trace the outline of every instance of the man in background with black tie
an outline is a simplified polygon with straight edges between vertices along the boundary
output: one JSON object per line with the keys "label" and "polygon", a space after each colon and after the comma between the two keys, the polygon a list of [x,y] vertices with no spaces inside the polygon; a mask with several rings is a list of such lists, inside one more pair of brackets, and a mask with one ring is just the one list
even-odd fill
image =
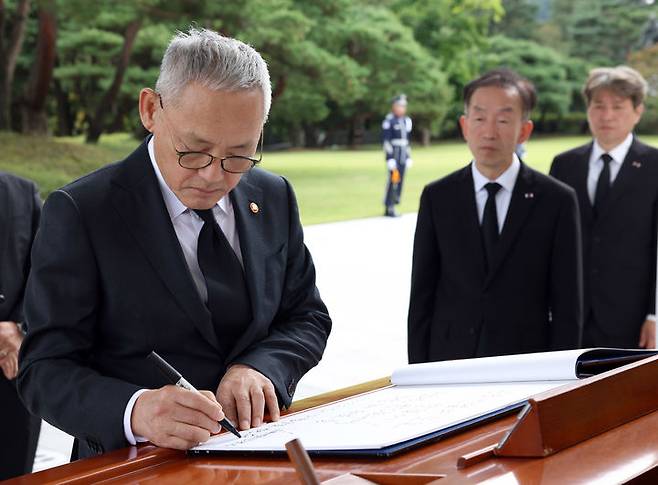
{"label": "man in background with black tie", "polygon": [[459,121],[474,161],[464,168],[426,186],[421,197],[414,246],[411,293],[408,324],[408,350],[410,363],[575,348],[580,345],[582,322],[582,283],[578,210],[575,191],[567,186],[527,167],[515,154],[515,147],[529,139],[533,126],[529,117],[536,100],[535,87],[512,71],[502,69],[489,72],[464,87],[465,112]]}
{"label": "man in background with black tie", "polygon": [[[289,407],[298,381],[321,358],[332,324],[315,284],[315,268],[305,244],[296,201],[291,185],[283,178],[254,167],[262,160],[263,127],[270,108],[271,88],[267,65],[255,50],[241,42],[204,29],[176,34],[165,53],[155,88],[140,91],[139,108],[142,123],[152,134],[130,156],[53,192],[44,205],[40,229],[34,244],[32,270],[27,284],[25,305],[29,331],[22,347],[17,388],[29,409],[75,437],[73,458],[89,456],[144,441],[168,448],[188,449],[220,430],[218,423],[225,416],[243,430],[261,425],[266,411],[276,421],[280,407]],[[145,358],[154,349],[204,395],[170,385]]]}
{"label": "man in background with black tie", "polygon": [[550,171],[551,175],[573,187],[578,194],[581,217],[583,244],[585,304],[585,322],[582,346],[593,347],[655,348],[656,339],[655,318],[656,262],[656,223],[658,199],[658,150],[641,143],[632,133],[643,114],[647,83],[637,71],[625,66],[612,68],[598,68],[591,71],[583,90],[587,106],[587,115],[590,129],[594,138],[592,142],[559,155],[554,160]]}

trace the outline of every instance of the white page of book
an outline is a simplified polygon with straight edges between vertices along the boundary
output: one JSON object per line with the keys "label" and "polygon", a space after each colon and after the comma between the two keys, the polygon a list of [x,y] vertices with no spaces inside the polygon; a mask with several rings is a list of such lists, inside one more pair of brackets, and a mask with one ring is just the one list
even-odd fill
{"label": "white page of book", "polygon": [[412,364],[395,370],[392,375],[391,382],[396,385],[423,385],[465,383],[536,381],[569,380],[576,380],[576,364],[579,357],[591,349],[570,350],[512,355]]}
{"label": "white page of book", "polygon": [[430,433],[524,400],[530,396],[565,384],[565,380],[546,382],[494,383],[482,384],[429,386],[394,386],[286,416],[276,423],[270,423],[242,433],[243,437],[239,439],[227,433],[212,438],[207,442],[198,446],[192,450],[235,451],[285,451],[285,443],[294,438],[299,438],[307,450],[345,450],[378,449]]}

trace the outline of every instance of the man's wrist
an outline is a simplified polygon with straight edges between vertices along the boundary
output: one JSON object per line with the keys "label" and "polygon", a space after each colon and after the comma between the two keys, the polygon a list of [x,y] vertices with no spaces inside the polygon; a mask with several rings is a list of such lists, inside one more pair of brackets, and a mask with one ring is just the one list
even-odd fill
{"label": "man's wrist", "polygon": [[128,402],[125,409],[124,414],[123,425],[124,431],[124,435],[126,439],[131,445],[135,445],[139,442],[145,442],[149,440],[141,436],[133,434],[133,432],[131,423],[132,413],[135,404],[137,400],[142,394],[149,389],[140,389],[133,394],[131,398]]}

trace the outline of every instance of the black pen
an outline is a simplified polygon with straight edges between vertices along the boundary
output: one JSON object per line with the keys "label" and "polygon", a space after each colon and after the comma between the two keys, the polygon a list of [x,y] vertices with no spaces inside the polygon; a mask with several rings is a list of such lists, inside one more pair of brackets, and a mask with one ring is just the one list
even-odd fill
{"label": "black pen", "polygon": [[[176,370],[160,356],[154,351],[149,354],[148,358],[167,378],[172,384],[185,389],[199,393],[199,391],[191,384]],[[239,438],[241,438],[240,434],[232,423],[226,418],[224,418],[218,422],[224,428]]]}

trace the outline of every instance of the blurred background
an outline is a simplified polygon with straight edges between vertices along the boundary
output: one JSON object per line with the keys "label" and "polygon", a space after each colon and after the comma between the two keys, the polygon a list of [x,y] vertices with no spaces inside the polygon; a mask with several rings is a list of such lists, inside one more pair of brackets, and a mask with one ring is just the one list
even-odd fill
{"label": "blurred background", "polygon": [[407,178],[402,212],[415,211],[422,185],[468,162],[469,155],[459,140],[457,119],[462,110],[461,91],[464,84],[488,68],[507,65],[535,82],[540,101],[533,116],[537,128],[526,157],[528,163],[544,171],[555,154],[582,141],[568,137],[586,136],[587,128],[580,88],[590,67],[626,63],[636,68],[649,80],[651,91],[646,112],[638,129],[641,134],[658,133],[658,6],[651,0],[248,0],[233,2],[173,0],[0,0],[0,168],[34,179],[41,187],[42,195],[99,166],[124,157],[145,134],[137,113],[137,95],[141,87],[154,85],[163,51],[174,31],[194,25],[210,28],[250,43],[265,56],[271,70],[274,100],[271,115],[265,131],[266,166],[289,177],[299,192],[304,223],[318,223],[380,214],[385,170],[379,143],[381,121],[394,95],[403,92],[409,96],[409,114],[413,119],[414,168]]}

